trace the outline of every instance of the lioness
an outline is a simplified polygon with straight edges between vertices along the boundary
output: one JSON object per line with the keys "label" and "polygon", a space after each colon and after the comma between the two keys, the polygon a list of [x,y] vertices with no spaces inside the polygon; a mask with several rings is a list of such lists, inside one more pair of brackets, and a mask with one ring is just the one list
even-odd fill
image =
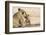
{"label": "lioness", "polygon": [[[26,25],[29,20],[28,21],[27,19],[27,15],[25,11],[19,8],[18,7],[18,12],[13,15],[13,28],[22,27],[26,26]],[[27,20],[27,22],[25,21]]]}

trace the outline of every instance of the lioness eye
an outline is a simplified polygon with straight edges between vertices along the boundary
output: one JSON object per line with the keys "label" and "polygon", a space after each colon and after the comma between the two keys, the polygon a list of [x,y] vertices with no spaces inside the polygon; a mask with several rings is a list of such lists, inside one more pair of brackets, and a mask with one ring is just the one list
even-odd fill
{"label": "lioness eye", "polygon": [[24,14],[24,12],[21,13]]}

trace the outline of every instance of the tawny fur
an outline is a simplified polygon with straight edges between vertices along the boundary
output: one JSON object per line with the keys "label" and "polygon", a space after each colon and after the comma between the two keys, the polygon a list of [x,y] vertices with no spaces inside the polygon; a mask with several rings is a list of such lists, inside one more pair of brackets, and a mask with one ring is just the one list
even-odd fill
{"label": "tawny fur", "polygon": [[30,24],[30,20],[28,20],[28,17],[27,13],[23,10],[19,8],[17,14],[16,12],[13,16],[13,26],[14,28],[21,27],[25,27],[26,26],[28,21],[29,21]]}

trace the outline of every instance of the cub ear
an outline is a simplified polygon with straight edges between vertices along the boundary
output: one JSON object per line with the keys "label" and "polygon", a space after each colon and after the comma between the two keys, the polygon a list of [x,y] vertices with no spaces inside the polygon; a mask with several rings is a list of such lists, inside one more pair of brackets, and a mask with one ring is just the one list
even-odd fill
{"label": "cub ear", "polygon": [[18,8],[18,12],[19,11],[22,9]]}

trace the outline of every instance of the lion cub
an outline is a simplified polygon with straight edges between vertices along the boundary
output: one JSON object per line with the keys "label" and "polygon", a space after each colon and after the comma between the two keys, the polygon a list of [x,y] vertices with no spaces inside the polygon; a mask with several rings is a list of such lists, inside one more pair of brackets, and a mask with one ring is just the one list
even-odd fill
{"label": "lion cub", "polygon": [[[18,12],[13,15],[13,28],[17,28],[17,27],[25,27],[28,21],[30,21],[30,20],[27,20],[27,15],[25,11],[19,8],[18,8]],[[26,20],[27,20],[27,21]]]}

